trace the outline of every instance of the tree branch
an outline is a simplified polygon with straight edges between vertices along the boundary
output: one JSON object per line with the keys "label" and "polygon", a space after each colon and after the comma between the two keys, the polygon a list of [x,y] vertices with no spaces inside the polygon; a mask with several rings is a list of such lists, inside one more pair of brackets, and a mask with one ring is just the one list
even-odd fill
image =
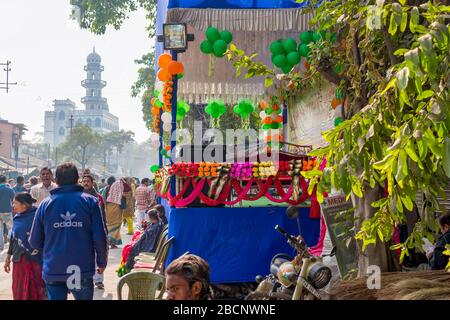
{"label": "tree branch", "polygon": [[328,67],[329,68],[324,68],[318,67],[318,70],[323,77],[328,81],[338,86],[342,78],[338,76],[339,75],[335,73],[332,68]]}
{"label": "tree branch", "polygon": [[384,36],[386,48],[388,53],[391,64],[391,66],[392,66],[398,63],[397,57],[394,55],[395,49],[394,45],[393,44],[392,39],[385,26],[383,24],[382,29],[382,31]]}

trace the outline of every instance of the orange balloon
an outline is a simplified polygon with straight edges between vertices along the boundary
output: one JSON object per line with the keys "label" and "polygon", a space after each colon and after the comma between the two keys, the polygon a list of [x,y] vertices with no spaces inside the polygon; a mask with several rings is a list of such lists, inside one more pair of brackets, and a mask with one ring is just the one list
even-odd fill
{"label": "orange balloon", "polygon": [[331,103],[332,108],[334,109],[339,105],[341,104],[341,101],[335,98],[334,98]]}
{"label": "orange balloon", "polygon": [[164,82],[170,80],[171,78],[171,74],[167,71],[168,70],[163,68],[159,70],[157,75],[159,80]]}
{"label": "orange balloon", "polygon": [[168,72],[172,75],[174,75],[178,74],[178,63],[175,61],[170,61],[167,66],[167,68]]}
{"label": "orange balloon", "polygon": [[152,110],[152,114],[156,116],[159,115],[160,111],[160,109],[156,107],[153,107]]}
{"label": "orange balloon", "polygon": [[268,142],[272,141],[272,136],[266,136],[265,139],[266,142]]}
{"label": "orange balloon", "polygon": [[275,122],[279,123],[283,121],[283,117],[281,116],[277,116],[276,119],[273,120],[273,122]]}
{"label": "orange balloon", "polygon": [[166,151],[170,151],[171,149],[171,147],[170,146],[166,146],[165,149]]}
{"label": "orange balloon", "polygon": [[177,62],[178,71],[177,74],[180,74],[184,72],[184,66],[181,62]]}
{"label": "orange balloon", "polygon": [[273,122],[273,121],[271,117],[266,117],[266,118],[262,120],[262,124],[272,124]]}
{"label": "orange balloon", "polygon": [[260,103],[261,109],[265,109],[267,106],[267,102],[265,100],[261,101],[261,105]]}
{"label": "orange balloon", "polygon": [[274,111],[277,111],[281,108],[277,105],[273,105],[272,108]]}
{"label": "orange balloon", "polygon": [[158,61],[158,66],[161,68],[166,68],[168,65],[172,60],[171,54],[165,53],[161,55],[160,54]]}

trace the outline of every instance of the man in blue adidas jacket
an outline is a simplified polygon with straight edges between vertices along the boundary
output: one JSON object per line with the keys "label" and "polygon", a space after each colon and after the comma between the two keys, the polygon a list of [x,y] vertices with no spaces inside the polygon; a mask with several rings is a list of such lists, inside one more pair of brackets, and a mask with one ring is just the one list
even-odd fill
{"label": "man in blue adidas jacket", "polygon": [[96,262],[98,267],[97,271],[102,274],[107,264],[108,248],[106,230],[97,199],[83,192],[83,187],[77,184],[79,178],[77,168],[71,163],[64,163],[56,168],[56,181],[58,187],[50,192],[51,195],[40,204],[37,210],[29,238],[30,245],[36,249],[41,249],[43,253],[43,278],[46,283],[47,291],[49,300],[66,300],[69,292],[73,294],[76,300],[93,300],[93,278]]}

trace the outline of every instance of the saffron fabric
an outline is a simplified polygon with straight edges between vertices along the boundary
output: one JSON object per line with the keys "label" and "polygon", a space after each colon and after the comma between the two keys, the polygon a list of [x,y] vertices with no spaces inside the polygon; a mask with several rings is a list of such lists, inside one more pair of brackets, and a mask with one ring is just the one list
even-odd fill
{"label": "saffron fabric", "polygon": [[106,208],[106,217],[108,233],[108,239],[111,245],[121,245],[122,243],[120,231],[123,219],[122,214],[122,209],[120,209],[120,205],[115,203],[107,203]]}

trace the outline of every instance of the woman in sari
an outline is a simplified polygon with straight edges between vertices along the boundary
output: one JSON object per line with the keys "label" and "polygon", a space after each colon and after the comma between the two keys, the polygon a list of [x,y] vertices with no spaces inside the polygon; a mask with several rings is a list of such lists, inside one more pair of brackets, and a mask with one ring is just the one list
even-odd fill
{"label": "woman in sari", "polygon": [[128,235],[133,235],[133,227],[134,217],[135,207],[134,209],[135,202],[134,197],[134,193],[132,189],[131,179],[129,178],[125,178],[123,182],[124,187],[123,196],[125,198],[126,202],[126,207],[123,211],[123,218],[125,219],[128,226]]}
{"label": "woman in sari", "polygon": [[122,180],[118,180],[111,184],[111,186],[107,189],[106,206],[105,210],[106,212],[106,218],[108,233],[108,238],[110,245],[111,249],[116,249],[118,245],[122,244],[120,229],[121,231],[122,221],[123,198],[124,186]]}
{"label": "woman in sari", "polygon": [[37,250],[33,250],[28,242],[28,238],[33,222],[36,210],[32,205],[36,200],[32,198],[29,193],[23,192],[15,195],[13,203],[14,211],[16,214],[13,219],[13,225],[10,240],[10,244],[5,262],[4,269],[6,273],[10,273],[11,269],[11,261],[13,264],[12,279],[13,300],[46,300],[46,295],[45,284],[42,278],[42,254]]}

